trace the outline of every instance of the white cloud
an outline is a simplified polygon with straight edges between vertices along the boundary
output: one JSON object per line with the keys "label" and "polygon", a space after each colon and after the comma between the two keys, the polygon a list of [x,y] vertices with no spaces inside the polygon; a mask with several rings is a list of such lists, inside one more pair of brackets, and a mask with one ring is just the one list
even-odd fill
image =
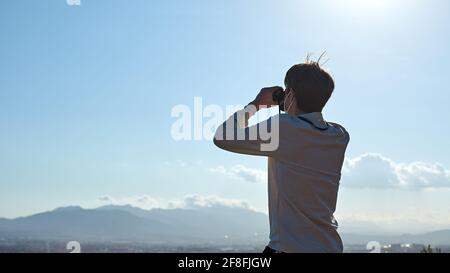
{"label": "white cloud", "polygon": [[133,196],[116,198],[106,195],[97,199],[103,203],[117,205],[130,205],[144,209],[163,208],[169,209],[178,208],[187,208],[194,209],[199,208],[222,207],[242,208],[252,210],[257,210],[244,200],[224,198],[213,195],[209,195],[189,194],[180,199],[174,199],[168,200],[160,198],[157,198],[145,195],[141,196]]}
{"label": "white cloud", "polygon": [[182,204],[183,207],[188,208],[211,207],[231,207],[236,208],[253,209],[248,202],[242,200],[236,199],[230,199],[219,197],[214,195],[204,196],[194,194],[196,195],[188,195],[184,197]]}
{"label": "white cloud", "polygon": [[137,207],[143,208],[144,209],[161,208],[165,207],[165,201],[159,198],[154,198],[146,195],[138,196],[133,196],[118,198],[112,197],[108,195],[105,195],[100,197],[97,199],[103,203],[117,205],[131,205]]}
{"label": "white cloud", "polygon": [[236,165],[229,168],[227,168],[223,166],[218,166],[214,168],[209,169],[211,172],[223,174],[228,176],[232,178],[239,179],[250,182],[255,183],[263,183],[267,181],[267,172],[259,169],[254,168],[250,168],[243,165]]}
{"label": "white cloud", "polygon": [[98,198],[99,201],[108,202],[115,202],[114,198],[112,198],[112,197],[108,195],[105,195]]}
{"label": "white cloud", "polygon": [[[418,161],[408,163],[396,162],[379,154],[371,153],[367,153],[357,157],[345,159],[342,171],[341,185],[344,187],[354,188],[405,189],[421,189],[450,188],[450,170],[439,163],[430,163]],[[266,170],[251,168],[241,165],[236,165],[228,168],[220,165],[214,168],[209,169],[210,172],[222,174],[234,179],[239,179],[255,183],[263,183],[267,181],[267,174]]]}
{"label": "white cloud", "polygon": [[450,171],[438,163],[430,163],[418,161],[409,163],[400,163],[378,154],[368,153],[357,157],[345,160],[341,180],[342,186],[348,187],[365,188],[392,188],[415,189],[422,189],[450,187]]}

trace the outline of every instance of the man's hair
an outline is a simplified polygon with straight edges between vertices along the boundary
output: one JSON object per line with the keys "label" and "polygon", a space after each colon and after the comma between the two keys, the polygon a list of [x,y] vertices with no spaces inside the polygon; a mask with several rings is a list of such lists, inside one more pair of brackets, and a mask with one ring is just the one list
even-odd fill
{"label": "man's hair", "polygon": [[299,109],[308,113],[311,112],[321,112],[334,91],[334,81],[328,72],[321,68],[320,60],[323,55],[316,61],[311,61],[309,55],[304,63],[293,65],[287,72],[285,78],[285,86],[293,89]]}

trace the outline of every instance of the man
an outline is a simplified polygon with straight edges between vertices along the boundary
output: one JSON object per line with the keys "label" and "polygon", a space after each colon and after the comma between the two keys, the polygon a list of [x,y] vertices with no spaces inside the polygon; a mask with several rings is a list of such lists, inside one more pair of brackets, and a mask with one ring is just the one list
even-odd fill
{"label": "man", "polygon": [[[331,76],[316,62],[308,60],[304,63],[295,65],[288,70],[285,77],[285,91],[280,87],[263,88],[255,99],[242,110],[237,112],[219,127],[214,138],[215,145],[222,149],[238,153],[268,157],[268,192],[270,235],[270,242],[263,252],[267,253],[288,252],[343,252],[343,245],[337,230],[338,225],[333,215],[335,211],[341,171],[349,138],[347,131],[342,126],[324,120],[321,112],[334,90],[334,82]],[[284,103],[279,103],[281,109],[284,105],[285,113],[274,116],[254,126],[248,127],[248,119],[260,109],[273,106],[278,103],[274,100],[274,93],[279,93],[284,92]],[[275,144],[270,146],[269,140]],[[269,133],[271,139],[266,138]]]}

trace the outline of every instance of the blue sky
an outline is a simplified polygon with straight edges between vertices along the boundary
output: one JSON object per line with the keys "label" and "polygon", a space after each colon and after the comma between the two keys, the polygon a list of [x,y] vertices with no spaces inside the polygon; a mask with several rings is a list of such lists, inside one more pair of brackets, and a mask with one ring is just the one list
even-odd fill
{"label": "blue sky", "polygon": [[[450,226],[450,177],[449,109],[450,97],[447,81],[450,75],[450,4],[447,0],[285,1],[169,1],[81,0],[81,6],[68,6],[65,0],[39,1],[8,1],[0,3],[0,217],[15,217],[70,204],[89,206],[102,205],[99,197],[107,195],[118,202],[144,196],[155,199],[153,203],[182,200],[188,194],[244,200],[262,212],[267,208],[266,184],[238,176],[237,170],[253,174],[265,171],[266,159],[232,154],[217,149],[208,141],[174,141],[169,132],[175,119],[170,115],[172,107],[179,104],[193,106],[194,96],[201,96],[204,104],[231,105],[248,103],[263,86],[282,85],[285,72],[292,64],[303,61],[309,51],[317,56],[325,49],[330,60],[326,65],[336,80],[336,92],[324,112],[325,119],[343,124],[352,136],[346,157],[370,163],[357,173],[374,171],[384,177],[383,163],[390,162],[393,172],[407,174],[409,181],[437,172],[432,168],[440,165],[442,173],[432,178],[445,186],[435,188],[413,187],[406,189],[372,187],[370,181],[360,181],[364,186],[342,187],[337,214],[351,220],[390,221],[393,227],[402,228],[412,221],[429,222],[422,229]],[[346,180],[359,179],[352,171]],[[416,171],[414,162],[423,162]]]}

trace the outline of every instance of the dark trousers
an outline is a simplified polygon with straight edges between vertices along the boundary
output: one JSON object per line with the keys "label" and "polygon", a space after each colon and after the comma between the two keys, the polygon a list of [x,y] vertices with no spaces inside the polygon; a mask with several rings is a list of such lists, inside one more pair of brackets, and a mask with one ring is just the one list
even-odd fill
{"label": "dark trousers", "polygon": [[268,246],[266,246],[262,253],[283,253],[285,252],[281,252],[273,249]]}

